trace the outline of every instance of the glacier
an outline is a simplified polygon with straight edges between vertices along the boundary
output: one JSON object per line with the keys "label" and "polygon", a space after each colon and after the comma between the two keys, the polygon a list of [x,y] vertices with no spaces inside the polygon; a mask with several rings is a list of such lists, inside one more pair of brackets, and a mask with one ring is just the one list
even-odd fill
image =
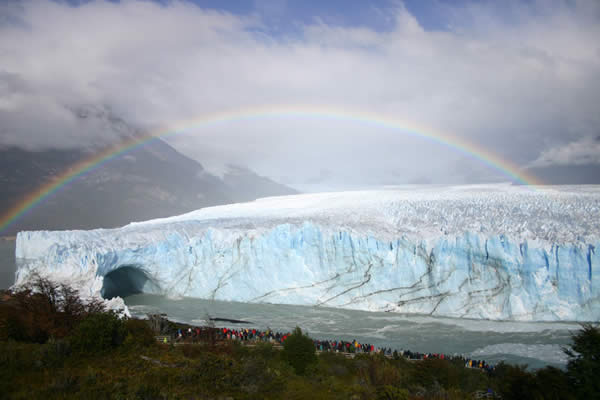
{"label": "glacier", "polygon": [[80,231],[20,231],[16,241],[16,286],[26,284],[35,274],[71,284],[84,296],[109,298],[111,306],[124,306],[120,296],[139,292],[245,302],[262,302],[334,307],[479,319],[543,321],[596,321],[600,319],[600,186],[553,186],[535,187],[493,184],[453,186],[421,185],[385,188],[378,190],[307,194],[265,198],[251,202],[206,208],[172,217],[132,223],[121,228]]}

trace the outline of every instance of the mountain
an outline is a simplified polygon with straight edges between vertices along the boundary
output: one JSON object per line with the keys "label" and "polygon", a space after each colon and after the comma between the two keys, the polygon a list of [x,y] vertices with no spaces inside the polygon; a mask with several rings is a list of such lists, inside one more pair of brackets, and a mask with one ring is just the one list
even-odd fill
{"label": "mountain", "polygon": [[229,188],[232,193],[235,193],[236,202],[252,201],[262,197],[271,196],[287,195],[298,194],[296,190],[280,184],[268,178],[257,175],[256,173],[245,167],[229,164],[223,174],[222,180]]}
{"label": "mountain", "polygon": [[[253,200],[260,197],[297,193],[292,189],[260,176],[248,169],[236,167],[222,179],[206,171],[200,163],[181,154],[163,140],[153,140],[143,146],[110,161],[98,168],[76,179],[37,205],[2,234],[9,235],[21,230],[110,228],[124,225],[130,222],[179,214],[207,206]],[[2,188],[0,199],[0,209],[5,212],[15,205],[21,203],[25,197],[69,168],[103,150],[103,146],[95,146],[94,150],[76,149],[56,149],[32,151],[11,147],[0,148],[0,184]],[[112,132],[118,131],[118,140],[125,140],[139,133],[122,121],[103,110],[77,109],[76,116],[82,119],[101,119],[105,127]]]}
{"label": "mountain", "polygon": [[[439,186],[435,185],[386,190],[313,194],[265,198],[252,202],[206,208],[179,216],[134,223],[118,229],[65,232],[20,232],[16,240],[17,284],[27,282],[33,273],[70,283],[85,293],[107,298],[141,292],[222,300],[336,307],[467,318],[506,320],[565,320],[596,321],[600,315],[600,227],[596,222],[600,205],[600,187],[584,186],[532,188],[508,185]],[[112,305],[122,304],[121,299],[114,297]]]}

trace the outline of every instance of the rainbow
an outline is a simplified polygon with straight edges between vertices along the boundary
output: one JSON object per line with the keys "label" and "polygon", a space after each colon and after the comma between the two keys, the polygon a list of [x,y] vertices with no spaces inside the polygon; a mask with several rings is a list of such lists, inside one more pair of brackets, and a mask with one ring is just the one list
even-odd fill
{"label": "rainbow", "polygon": [[414,124],[374,113],[327,107],[305,106],[269,106],[208,114],[196,119],[176,124],[167,129],[162,129],[144,136],[122,142],[72,166],[67,170],[29,194],[0,217],[0,234],[21,217],[37,206],[54,193],[80,177],[127,153],[131,152],[152,141],[188,132],[201,127],[230,122],[247,122],[270,118],[304,118],[347,121],[387,128],[402,134],[423,138],[447,147],[478,161],[500,172],[514,181],[527,185],[544,185],[537,178],[520,170],[518,166],[475,144],[450,134],[442,134]]}

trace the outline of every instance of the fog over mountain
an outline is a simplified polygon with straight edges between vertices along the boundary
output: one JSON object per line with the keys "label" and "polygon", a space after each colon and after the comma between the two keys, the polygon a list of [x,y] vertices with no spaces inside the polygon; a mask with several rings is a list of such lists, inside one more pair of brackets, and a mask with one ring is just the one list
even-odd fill
{"label": "fog over mountain", "polygon": [[[199,163],[183,155],[162,140],[153,140],[141,147],[113,160],[67,184],[33,209],[1,234],[11,234],[23,229],[66,229],[105,228],[121,226],[130,222],[173,215],[213,205],[247,201],[266,196],[292,194],[297,191],[256,174],[247,168],[229,166],[222,177],[214,176]],[[6,147],[0,150],[0,180],[4,192],[0,199],[0,210],[8,210],[16,204],[22,204],[23,198],[63,173],[78,162],[86,160],[106,147],[98,144],[94,147],[74,149],[27,150],[16,147]],[[121,141],[133,138],[141,133],[107,109],[88,106],[72,110],[82,122],[82,126],[91,125],[101,126]]]}
{"label": "fog over mountain", "polygon": [[[346,8],[337,3],[287,2],[134,1],[24,1],[4,1],[0,7],[0,145],[29,150],[97,148],[115,141],[120,132],[106,129],[102,122],[83,124],[75,111],[83,104],[109,108],[114,114],[146,132],[168,132],[182,128],[182,133],[166,138],[171,146],[213,171],[230,164],[246,166],[261,175],[288,184],[307,184],[318,180],[325,186],[394,184],[415,182],[456,183],[507,181],[510,177],[470,156],[420,134],[432,132],[443,139],[454,135],[458,140],[497,155],[502,160],[540,175],[548,182],[598,182],[598,146],[589,146],[599,134],[600,74],[600,2],[593,0],[435,2],[435,7],[417,7],[413,1],[349,2]],[[396,127],[416,126],[413,133],[361,117],[365,112],[396,123]],[[297,112],[260,117],[253,109],[272,110],[284,105]],[[207,119],[220,113],[245,114],[206,124]],[[332,118],[332,109],[340,109],[353,118]],[[309,107],[318,112],[302,113]]]}

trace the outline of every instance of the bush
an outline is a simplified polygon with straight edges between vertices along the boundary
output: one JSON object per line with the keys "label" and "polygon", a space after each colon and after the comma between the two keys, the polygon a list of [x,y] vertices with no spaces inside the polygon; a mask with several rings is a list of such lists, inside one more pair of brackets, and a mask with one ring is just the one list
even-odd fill
{"label": "bush", "polygon": [[[40,340],[33,340],[32,334],[28,330],[18,309],[5,304],[0,304],[0,340],[4,341],[9,340],[33,342],[40,342]],[[45,342],[48,337],[41,337],[41,342]],[[39,334],[34,336],[40,336]]]}
{"label": "bush", "polygon": [[536,371],[536,377],[542,398],[550,400],[557,400],[561,399],[566,400],[575,398],[571,388],[569,387],[569,383],[567,378],[567,374],[563,371],[553,367],[549,366]]}
{"label": "bush", "polygon": [[158,400],[166,398],[166,396],[163,396],[159,388],[145,383],[141,383],[135,390],[135,399],[144,400]]}
{"label": "bush", "polygon": [[252,353],[258,357],[265,360],[271,360],[276,358],[278,354],[278,350],[275,349],[271,343],[265,342],[256,342]]}
{"label": "bush", "polygon": [[241,367],[240,382],[242,391],[249,393],[255,394],[259,393],[263,396],[268,393],[273,395],[282,391],[285,386],[285,382],[281,375],[281,371],[270,366],[266,359],[259,357],[247,357],[240,366]]}
{"label": "bush", "polygon": [[405,389],[400,388],[390,385],[384,385],[386,386],[379,387],[376,393],[377,399],[386,400],[406,400],[410,399],[410,393]]}
{"label": "bush", "polygon": [[197,359],[204,355],[205,351],[202,347],[197,345],[191,344],[184,344],[181,346],[179,346],[183,355],[187,358]]}
{"label": "bush", "polygon": [[283,346],[282,356],[294,369],[298,375],[303,375],[310,365],[316,364],[317,360],[314,343],[308,336],[304,335],[299,327],[296,327],[292,334],[284,341]]}
{"label": "bush", "polygon": [[125,344],[129,346],[134,346],[147,347],[157,342],[156,341],[153,330],[152,330],[147,321],[142,320],[138,319],[128,319],[124,321],[125,336]]}
{"label": "bush", "polygon": [[459,382],[458,369],[452,366],[452,365],[449,361],[435,358],[430,358],[419,362],[414,365],[412,373],[412,378],[414,382],[423,387],[428,388],[438,385],[446,389],[459,386]]}
{"label": "bush", "polygon": [[71,341],[73,349],[81,353],[97,353],[105,351],[118,346],[123,342],[126,333],[124,321],[119,318],[114,312],[107,312],[105,313],[97,313],[87,316],[75,329],[71,337]]}
{"label": "bush", "polygon": [[536,399],[541,397],[535,375],[527,371],[527,365],[512,365],[501,362],[495,367],[494,376],[499,386],[498,391],[503,398],[508,399]]}
{"label": "bush", "polygon": [[51,341],[45,344],[39,346],[36,352],[36,359],[40,366],[46,368],[59,368],[63,367],[65,360],[71,355],[71,348],[69,343],[64,340],[59,340],[57,341]]}
{"label": "bush", "polygon": [[584,398],[589,399],[596,398],[600,398],[600,381],[597,376],[600,376],[600,327],[589,324],[583,324],[581,330],[572,336],[572,345],[568,348],[563,350],[570,359],[567,366],[567,374],[578,398]]}

